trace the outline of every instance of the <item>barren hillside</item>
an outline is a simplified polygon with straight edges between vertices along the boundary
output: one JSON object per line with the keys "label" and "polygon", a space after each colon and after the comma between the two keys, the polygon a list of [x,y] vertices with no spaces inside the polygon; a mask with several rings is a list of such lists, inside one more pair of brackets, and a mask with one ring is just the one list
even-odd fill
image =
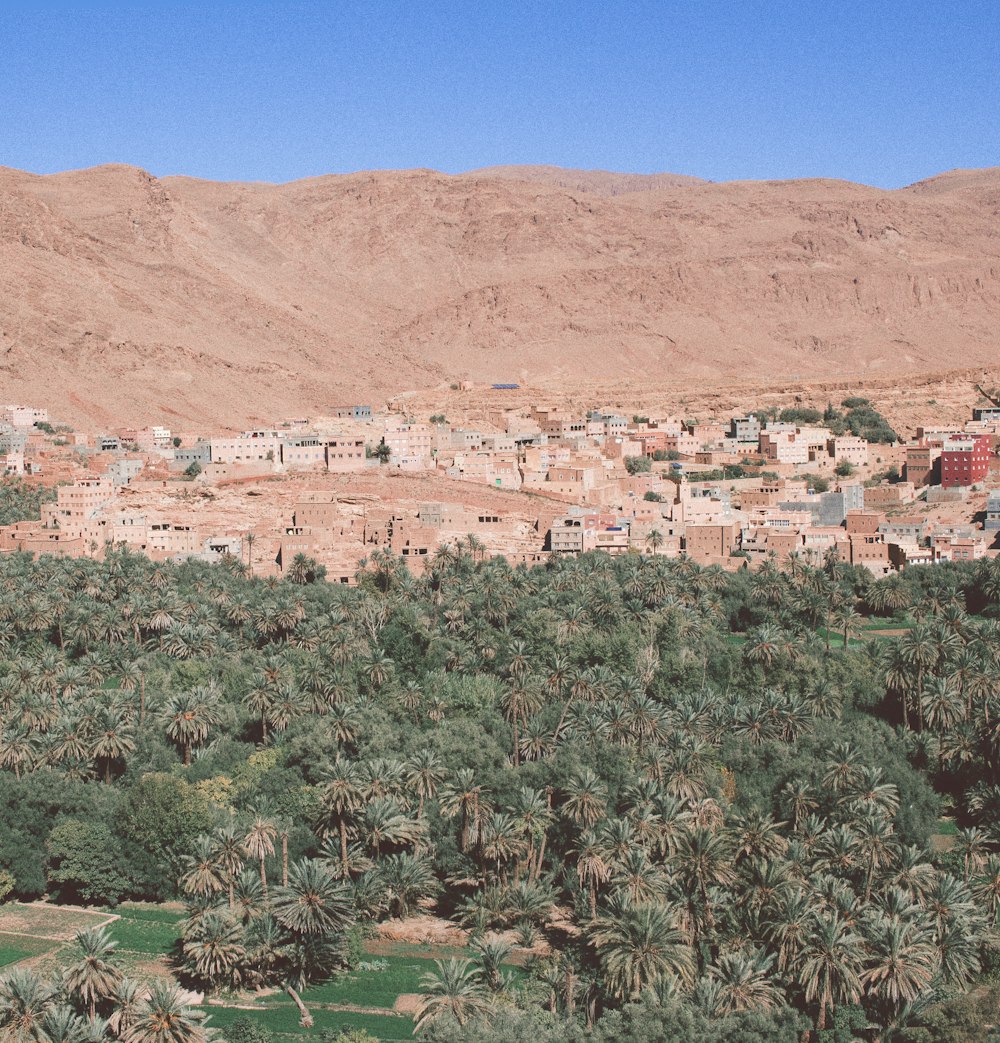
{"label": "barren hillside", "polygon": [[44,403],[70,421],[93,424],[171,418],[230,423],[319,411],[344,399],[383,400],[388,393],[470,380],[527,382],[542,388],[631,383],[718,384],[726,379],[818,380],[991,365],[1000,355],[1000,170],[952,172],[893,193],[832,180],[711,184],[667,175],[638,176],[539,168],[501,168],[454,176],[416,170],[321,177],[279,186],[153,177],[133,167],[110,166],[43,177],[0,168],[0,384],[3,399]]}

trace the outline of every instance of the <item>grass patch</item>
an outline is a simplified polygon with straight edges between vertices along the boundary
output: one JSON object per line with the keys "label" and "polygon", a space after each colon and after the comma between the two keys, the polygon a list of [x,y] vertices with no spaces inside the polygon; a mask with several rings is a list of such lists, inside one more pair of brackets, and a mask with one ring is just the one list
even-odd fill
{"label": "grass patch", "polygon": [[304,1029],[299,1023],[299,1013],[294,1005],[271,1008],[245,1009],[210,1006],[205,1008],[210,1017],[209,1027],[224,1028],[241,1018],[247,1018],[262,1028],[276,1035],[308,1039],[316,1038],[325,1033],[338,1032],[347,1029],[363,1029],[386,1043],[413,1040],[413,1023],[409,1017],[358,1013],[344,1011],[332,1011],[314,1007],[309,1007],[315,1022],[312,1029]]}
{"label": "grass patch", "polygon": [[171,953],[180,934],[176,921],[164,922],[153,919],[136,919],[124,917],[110,925],[109,932],[121,951],[154,955],[165,955]]}
{"label": "grass patch", "polygon": [[468,958],[472,955],[468,946],[456,944],[449,945],[427,942],[408,942],[395,939],[377,937],[364,941],[364,950],[367,956],[386,957],[405,957],[409,959],[427,961],[452,957]]}
{"label": "grass patch", "polygon": [[46,954],[58,945],[58,942],[25,937],[16,935],[0,934],[0,967],[5,967],[30,958]]}
{"label": "grass patch", "polygon": [[894,631],[911,629],[916,624],[910,619],[896,620],[892,619],[874,618],[870,618],[862,624],[863,631],[883,631],[890,630]]}
{"label": "grass patch", "polygon": [[[844,640],[842,632],[838,632],[832,629],[828,632],[826,627],[819,627],[816,632],[825,645],[828,639],[830,647],[841,649],[844,647]],[[855,639],[856,646],[861,643],[858,639]]]}
{"label": "grass patch", "polygon": [[171,909],[158,905],[139,903],[124,903],[116,910],[123,919],[171,924],[179,923],[185,916],[184,912]]}
{"label": "grass patch", "polygon": [[940,818],[937,824],[937,834],[944,836],[958,836],[958,828],[953,819],[947,818]]}
{"label": "grass patch", "polygon": [[374,957],[388,964],[387,970],[355,970],[324,983],[310,987],[303,994],[304,1002],[370,1007],[392,1009],[396,999],[401,993],[416,993],[421,991],[419,983],[423,974],[433,968],[424,960],[396,956]]}

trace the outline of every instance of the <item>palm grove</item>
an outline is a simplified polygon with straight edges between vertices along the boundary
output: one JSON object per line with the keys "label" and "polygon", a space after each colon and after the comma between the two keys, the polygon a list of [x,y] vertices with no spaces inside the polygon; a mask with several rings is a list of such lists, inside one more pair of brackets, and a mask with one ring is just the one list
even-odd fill
{"label": "palm grove", "polygon": [[[0,771],[0,891],[94,904],[183,897],[188,909],[176,962],[181,982],[208,991],[284,987],[312,1022],[301,988],[356,960],[361,936],[376,922],[431,906],[471,932],[470,959],[441,960],[427,977],[417,1030],[433,1040],[802,1039],[957,1039],[934,1026],[965,1019],[995,972],[1000,887],[998,753],[1000,741],[1000,565],[942,565],[880,580],[839,563],[729,574],[679,559],[590,555],[528,570],[480,557],[471,539],[440,550],[418,581],[387,551],[363,561],[356,589],[326,584],[315,564],[299,558],[285,581],[248,578],[240,563],[163,565],[117,551],[103,562],[5,556],[0,562]],[[120,975],[110,939],[92,931],[79,939],[81,971],[50,982],[16,970],[0,984],[0,1025],[11,1040],[199,1041],[206,1031],[170,987],[142,988]],[[927,841],[944,812],[959,826],[952,848],[932,854]],[[862,643],[856,637],[876,619],[899,620],[896,633]],[[544,942],[519,974],[508,967],[510,948]],[[178,1031],[150,1037],[152,1023]]]}

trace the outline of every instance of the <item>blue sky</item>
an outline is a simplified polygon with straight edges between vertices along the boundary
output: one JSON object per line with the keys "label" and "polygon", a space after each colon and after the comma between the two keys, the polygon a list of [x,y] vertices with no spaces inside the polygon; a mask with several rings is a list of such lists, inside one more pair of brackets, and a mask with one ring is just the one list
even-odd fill
{"label": "blue sky", "polygon": [[996,0],[658,0],[506,0],[431,0],[291,3],[25,4],[3,0],[0,11],[0,164],[43,173],[109,162],[131,162],[159,175],[185,173],[206,178],[279,181],[358,169],[426,167],[452,172],[494,164],[535,163],[641,172],[670,171],[714,180],[830,176],[893,188],[950,168],[1000,165],[1000,9]]}

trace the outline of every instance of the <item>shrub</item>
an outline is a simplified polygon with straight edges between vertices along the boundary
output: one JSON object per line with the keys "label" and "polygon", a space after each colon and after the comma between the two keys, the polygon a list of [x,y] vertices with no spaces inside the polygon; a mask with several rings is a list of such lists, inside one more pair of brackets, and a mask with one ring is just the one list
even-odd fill
{"label": "shrub", "polygon": [[778,417],[780,422],[802,424],[809,425],[817,423],[823,419],[823,415],[817,409],[805,407],[795,407],[782,410]]}
{"label": "shrub", "polygon": [[647,457],[643,456],[630,456],[624,458],[624,463],[627,470],[630,475],[649,472],[651,468],[652,461]]}
{"label": "shrub", "polygon": [[244,1015],[233,1021],[231,1025],[222,1030],[222,1037],[229,1043],[271,1043],[273,1036],[254,1021]]}

